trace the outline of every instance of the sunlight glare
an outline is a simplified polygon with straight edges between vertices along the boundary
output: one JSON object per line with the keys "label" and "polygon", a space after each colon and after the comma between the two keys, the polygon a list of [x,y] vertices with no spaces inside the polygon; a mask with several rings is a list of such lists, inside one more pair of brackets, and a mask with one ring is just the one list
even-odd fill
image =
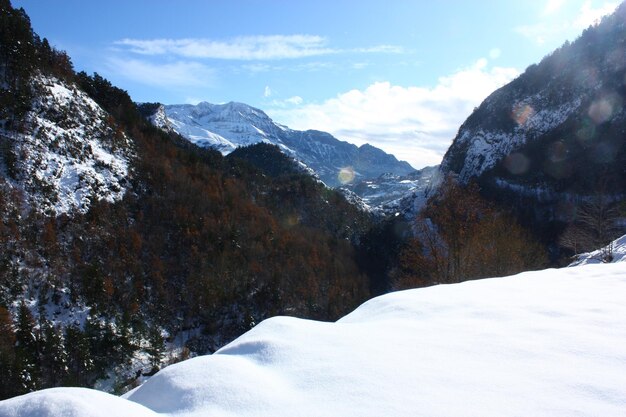
{"label": "sunlight glare", "polygon": [[352,182],[353,181],[355,177],[355,173],[352,167],[345,167],[340,169],[338,176],[338,180],[339,180],[341,184],[348,184]]}
{"label": "sunlight glare", "polygon": [[513,108],[512,117],[519,126],[523,125],[527,122],[529,118],[533,116],[535,112],[531,106],[526,104],[518,103]]}
{"label": "sunlight glare", "polygon": [[589,118],[585,117],[582,122],[580,128],[576,131],[576,135],[580,142],[586,142],[594,138],[595,134],[595,125],[593,121]]}
{"label": "sunlight glare", "polygon": [[512,174],[517,175],[523,174],[528,171],[529,164],[529,160],[524,154],[520,153],[512,153],[505,158],[504,164],[506,169]]}
{"label": "sunlight glare", "polygon": [[594,101],[590,106],[588,112],[589,117],[597,124],[603,123],[611,118],[615,114],[621,110],[623,102],[620,96],[614,93],[610,93]]}

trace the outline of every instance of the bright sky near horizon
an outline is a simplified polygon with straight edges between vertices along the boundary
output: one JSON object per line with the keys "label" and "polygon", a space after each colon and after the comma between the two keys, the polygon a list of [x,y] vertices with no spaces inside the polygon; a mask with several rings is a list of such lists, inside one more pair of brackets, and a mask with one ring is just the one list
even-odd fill
{"label": "bright sky near horizon", "polygon": [[616,8],[618,1],[592,0],[533,0],[516,2],[489,0],[474,2],[459,0],[428,1],[320,0],[313,2],[278,0],[197,0],[175,1],[153,0],[64,1],[12,0],[14,7],[23,7],[31,19],[35,31],[57,48],[68,51],[77,71],[97,72],[130,94],[134,101],[171,104],[239,101],[262,109],[277,122],[298,130],[313,129],[328,131],[338,138],[358,145],[369,142],[418,168],[439,163],[462,122],[485,97],[568,40],[573,41],[585,28]]}

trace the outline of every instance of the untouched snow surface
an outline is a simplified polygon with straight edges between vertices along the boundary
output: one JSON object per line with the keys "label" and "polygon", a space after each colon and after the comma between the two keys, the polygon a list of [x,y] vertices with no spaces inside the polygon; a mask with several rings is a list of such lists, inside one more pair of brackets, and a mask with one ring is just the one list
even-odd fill
{"label": "untouched snow surface", "polygon": [[401,416],[414,417],[461,416],[492,417],[513,416],[626,416],[626,263],[617,263],[523,273],[515,276],[392,293],[372,300],[334,324],[283,317],[270,318],[211,356],[198,357],[164,369],[124,399],[96,392],[69,388],[48,390],[0,402],[0,416],[27,417],[59,415],[92,417],[106,416],[333,416]]}

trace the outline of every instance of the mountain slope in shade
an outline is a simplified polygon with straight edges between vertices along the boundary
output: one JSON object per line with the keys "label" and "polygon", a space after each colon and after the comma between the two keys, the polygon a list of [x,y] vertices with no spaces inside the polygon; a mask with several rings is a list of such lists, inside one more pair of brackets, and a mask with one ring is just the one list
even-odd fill
{"label": "mountain slope in shade", "polygon": [[169,130],[174,130],[198,146],[215,148],[226,154],[232,152],[236,147],[265,142],[279,146],[282,151],[314,170],[327,185],[336,186],[347,180],[339,176],[343,169],[352,178],[374,178],[384,173],[404,175],[415,170],[406,162],[401,161],[377,148],[367,144],[360,147],[337,139],[328,133],[313,130],[303,131],[293,130],[274,122],[263,111],[241,103],[230,103],[219,105],[202,102],[197,105],[169,105],[152,107],[152,113],[147,115],[156,126]]}
{"label": "mountain slope in shade", "polygon": [[566,44],[542,60],[539,64],[530,66],[520,77],[490,95],[461,126],[453,143],[445,155],[441,167],[443,174],[456,173],[464,183],[474,178],[494,188],[532,195],[538,200],[540,189],[548,199],[559,193],[591,194],[603,184],[611,193],[626,193],[626,4],[622,4],[613,15],[605,18],[599,25],[586,29],[575,42]]}
{"label": "mountain slope in shade", "polygon": [[126,396],[126,400],[104,394],[92,395],[85,402],[83,390],[68,388],[43,391],[0,402],[0,416],[27,417],[59,415],[63,398],[65,414],[98,417],[114,406],[119,415],[162,416],[362,416],[466,416],[495,417],[515,415],[550,416],[622,416],[626,406],[626,366],[622,349],[626,341],[626,272],[622,263],[530,272],[504,278],[468,282],[393,293],[370,300],[335,324],[278,316],[265,321],[211,356],[197,357],[166,368]]}

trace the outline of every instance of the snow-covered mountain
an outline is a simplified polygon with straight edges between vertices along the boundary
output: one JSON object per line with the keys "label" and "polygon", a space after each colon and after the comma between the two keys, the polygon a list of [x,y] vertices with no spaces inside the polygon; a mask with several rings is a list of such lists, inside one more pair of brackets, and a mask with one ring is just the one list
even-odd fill
{"label": "snow-covered mountain", "polygon": [[423,416],[434,417],[481,416],[623,416],[626,409],[626,366],[623,348],[626,343],[626,270],[623,263],[529,272],[513,276],[391,293],[369,301],[334,324],[280,316],[267,320],[212,355],[197,357],[166,368],[122,398],[83,388],[57,388],[33,393],[0,402],[0,415],[7,417],[43,417],[65,415],[88,417],[121,416],[307,416]]}
{"label": "snow-covered mountain", "polygon": [[313,130],[297,131],[276,123],[262,111],[245,104],[232,102],[219,105],[202,102],[196,105],[171,105],[147,106],[152,110],[146,114],[153,124],[166,130],[173,130],[197,145],[204,147],[213,147],[225,154],[232,152],[236,147],[249,145],[260,142],[265,142],[277,145],[288,155],[314,170],[327,185],[336,186],[353,179],[375,178],[384,173],[405,175],[415,170],[407,162],[401,161],[377,148],[367,144],[359,147],[337,139],[328,133]]}
{"label": "snow-covered mountain", "polygon": [[598,26],[588,27],[574,43],[567,43],[542,60],[539,64],[530,66],[520,77],[491,94],[464,122],[442,162],[441,169],[444,174],[455,173],[464,182],[477,178],[485,184],[498,189],[535,194],[541,189],[548,197],[557,193],[591,194],[602,182],[608,191],[626,193],[626,140],[626,86],[624,82],[626,71],[626,4],[622,4],[613,15],[605,18]]}
{"label": "snow-covered mountain", "polygon": [[106,200],[112,202],[120,199],[126,193],[134,153],[132,142],[121,130],[117,129],[110,116],[85,93],[73,85],[54,77],[38,75],[32,78],[33,101],[19,128],[7,128],[7,123],[0,122],[0,180],[4,186],[22,193],[30,206],[48,214],[61,214],[75,210],[85,213],[93,200]]}
{"label": "snow-covered mountain", "polygon": [[438,166],[424,168],[403,176],[387,173],[382,175],[377,178],[363,180],[344,185],[341,189],[346,190],[359,196],[364,203],[371,208],[377,211],[388,214],[399,212],[403,212],[409,214],[415,214],[415,208],[419,209],[428,197],[433,182],[434,176],[438,174]]}
{"label": "snow-covered mountain", "polygon": [[626,197],[626,57],[626,2],[600,23],[585,30],[574,42],[565,44],[538,63],[529,67],[515,80],[491,94],[464,122],[442,161],[439,178],[454,175],[463,183],[475,181],[487,199],[512,211],[523,225],[531,230],[556,252],[559,237],[568,224],[575,222],[580,209],[585,203],[603,196],[613,202],[623,201]]}

